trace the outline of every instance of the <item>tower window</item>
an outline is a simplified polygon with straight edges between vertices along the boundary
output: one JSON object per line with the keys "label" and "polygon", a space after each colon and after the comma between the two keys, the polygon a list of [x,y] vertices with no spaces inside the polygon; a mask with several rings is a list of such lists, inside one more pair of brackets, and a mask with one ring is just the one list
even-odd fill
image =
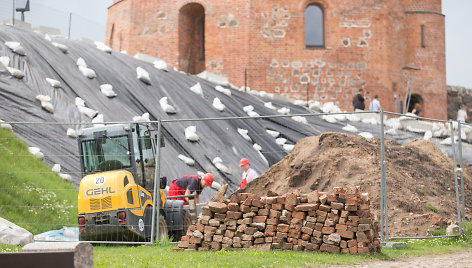
{"label": "tower window", "polygon": [[322,8],[316,4],[311,4],[306,7],[305,12],[305,43],[306,47],[320,47],[324,46],[324,16]]}

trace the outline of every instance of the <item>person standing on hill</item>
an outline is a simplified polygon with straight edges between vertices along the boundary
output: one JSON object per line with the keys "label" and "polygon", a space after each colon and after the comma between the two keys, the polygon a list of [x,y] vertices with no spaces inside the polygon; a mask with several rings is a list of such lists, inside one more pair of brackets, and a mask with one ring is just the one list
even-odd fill
{"label": "person standing on hill", "polygon": [[359,89],[358,94],[356,94],[353,98],[352,103],[354,107],[354,112],[356,109],[363,110],[365,109],[365,97],[363,93],[363,89]]}
{"label": "person standing on hill", "polygon": [[259,176],[255,170],[251,168],[250,169],[250,164],[248,159],[246,158],[242,158],[239,163],[242,170],[243,170],[242,179],[240,184],[239,189],[244,189],[248,183],[252,181],[258,177]]}
{"label": "person standing on hill", "polygon": [[370,103],[369,107],[369,111],[373,111],[376,112],[380,110],[381,106],[379,100],[378,101],[379,96],[377,95],[375,95],[373,100]]}
{"label": "person standing on hill", "polygon": [[461,123],[465,123],[468,117],[467,114],[466,110],[463,105],[460,105],[457,115],[457,121],[460,121]]}

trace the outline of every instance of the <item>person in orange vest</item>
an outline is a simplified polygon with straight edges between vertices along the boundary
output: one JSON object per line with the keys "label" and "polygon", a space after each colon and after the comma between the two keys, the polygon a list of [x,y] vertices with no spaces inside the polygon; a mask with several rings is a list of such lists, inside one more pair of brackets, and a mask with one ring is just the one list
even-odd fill
{"label": "person in orange vest", "polygon": [[250,169],[250,164],[248,159],[246,158],[242,158],[239,163],[242,170],[243,170],[242,179],[240,184],[239,189],[244,189],[248,183],[252,181],[258,177],[259,176],[255,170],[251,168]]}
{"label": "person in orange vest", "polygon": [[[169,187],[168,194],[169,197],[183,195],[189,195],[195,192],[195,203],[198,204],[199,202],[199,195],[205,187],[211,187],[214,180],[213,174],[209,173],[205,173],[203,177],[195,175],[186,175],[178,179],[174,179]],[[171,200],[184,200],[184,205],[189,205],[187,196],[186,198],[171,198]]]}

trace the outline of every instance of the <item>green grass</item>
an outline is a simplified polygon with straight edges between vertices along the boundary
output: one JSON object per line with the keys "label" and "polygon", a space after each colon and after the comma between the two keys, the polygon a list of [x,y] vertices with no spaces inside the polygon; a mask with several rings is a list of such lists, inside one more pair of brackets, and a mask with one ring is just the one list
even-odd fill
{"label": "green grass", "polygon": [[420,196],[424,196],[425,194],[425,189],[423,188],[419,188],[418,190],[417,188],[417,192]]}
{"label": "green grass", "polygon": [[64,226],[76,225],[77,205],[77,188],[69,182],[62,179],[54,173],[51,172],[51,168],[42,161],[29,154],[27,145],[20,140],[16,138],[10,130],[0,128],[0,213],[0,217],[4,218],[28,230],[34,234],[56,229],[60,229]]}
{"label": "green grass", "polygon": [[430,204],[426,204],[426,208],[431,211],[435,213],[439,213],[440,212],[439,209]]}
{"label": "green grass", "polygon": [[286,251],[260,251],[250,250],[214,252],[210,251],[194,252],[172,251],[171,249],[176,246],[165,242],[152,246],[95,246],[94,251],[94,267],[214,267],[303,267],[319,265],[350,265],[373,261],[388,260],[433,254],[445,254],[472,248],[472,223],[468,221],[465,225],[465,235],[460,237],[422,240],[408,240],[406,248],[395,249],[383,248],[381,254],[365,255],[333,254]]}

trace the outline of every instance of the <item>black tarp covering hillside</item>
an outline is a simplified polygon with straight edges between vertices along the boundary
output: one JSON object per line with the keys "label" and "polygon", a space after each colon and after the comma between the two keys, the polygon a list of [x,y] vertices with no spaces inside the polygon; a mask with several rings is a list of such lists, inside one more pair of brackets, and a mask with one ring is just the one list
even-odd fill
{"label": "black tarp covering hillside", "polygon": [[[72,181],[77,184],[80,180],[79,163],[76,140],[65,135],[67,128],[79,129],[85,125],[72,125],[50,124],[57,122],[91,122],[90,118],[80,114],[74,103],[76,97],[84,98],[86,106],[103,114],[106,122],[131,121],[133,117],[148,112],[151,120],[164,119],[178,119],[247,116],[242,107],[252,104],[260,115],[278,114],[276,111],[264,107],[264,101],[271,101],[277,108],[284,107],[290,108],[292,114],[300,114],[309,112],[303,107],[294,105],[281,101],[265,99],[232,89],[232,95],[228,96],[215,90],[214,84],[202,79],[171,70],[167,72],[154,68],[152,64],[141,61],[115,51],[109,54],[98,49],[93,45],[84,42],[59,39],[53,40],[68,47],[68,53],[63,53],[40,34],[10,26],[0,26],[0,56],[8,56],[11,60],[9,65],[25,72],[24,79],[13,78],[0,63],[0,118],[8,122],[40,122],[33,124],[13,124],[14,133],[31,146],[39,147],[45,155],[45,161],[49,164],[60,163],[63,171],[72,175]],[[176,178],[185,174],[195,174],[199,171],[215,173],[216,182],[229,184],[232,192],[239,186],[241,173],[238,164],[240,158],[245,157],[250,159],[253,167],[261,174],[269,167],[253,147],[253,143],[248,142],[237,132],[237,128],[247,129],[252,140],[262,147],[262,152],[270,165],[276,163],[288,153],[274,141],[276,140],[266,133],[266,129],[278,131],[293,144],[302,137],[319,134],[328,131],[341,131],[345,123],[330,124],[316,117],[308,117],[309,125],[299,123],[289,118],[253,119],[167,123],[163,125],[166,147],[162,148],[161,167],[161,174],[169,178]],[[82,75],[76,64],[78,57],[83,57],[89,67],[96,71],[97,77],[91,80]],[[51,96],[54,107],[54,114],[47,113],[34,98],[39,94]],[[200,142],[192,143],[185,139],[184,128],[196,124]],[[4,45],[4,41],[18,41],[26,50],[27,56],[19,56]],[[159,99],[163,97],[168,97],[169,103],[176,108],[177,114],[169,115],[160,108]],[[150,73],[151,85],[147,85],[136,78],[136,67],[141,67]],[[99,86],[103,84],[111,84],[118,96],[110,99],[101,94]],[[215,157],[221,157],[230,170],[231,174],[220,173],[212,162]],[[189,167],[176,157],[180,154],[193,158],[196,162],[195,167]],[[367,125],[359,123],[355,124],[360,130],[372,132],[377,136],[378,126]],[[225,112],[220,112],[211,105],[216,96],[227,106]],[[204,99],[188,89],[198,82],[203,86]],[[47,77],[61,81],[61,87],[56,89],[50,86],[46,81]],[[414,134],[409,134],[404,140],[414,137]]]}

